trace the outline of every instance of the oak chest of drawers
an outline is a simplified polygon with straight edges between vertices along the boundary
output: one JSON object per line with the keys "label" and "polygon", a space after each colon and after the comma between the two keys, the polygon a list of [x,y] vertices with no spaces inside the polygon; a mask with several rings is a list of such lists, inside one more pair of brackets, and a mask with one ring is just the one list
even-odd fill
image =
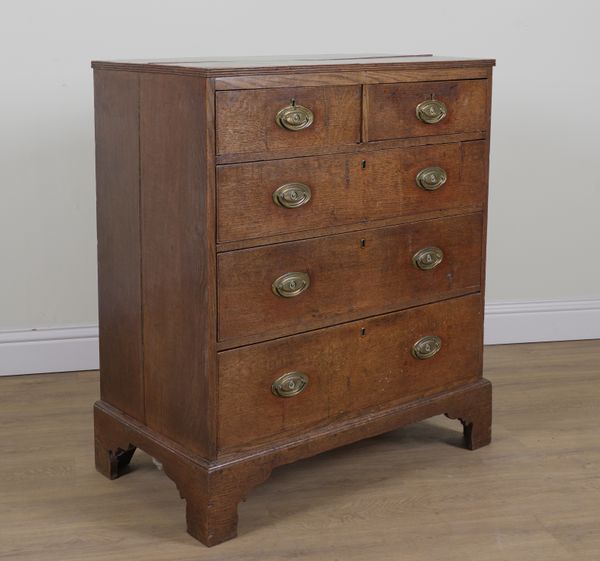
{"label": "oak chest of drawers", "polygon": [[462,420],[467,448],[474,449],[490,442],[491,386],[482,376],[483,306],[492,61],[433,57],[372,56],[339,58],[95,62],[101,398],[95,405],[96,466],[106,477],[117,477],[138,446],[160,461],[186,501],[189,533],[211,546],[236,535],[238,502],[277,466],[439,414]]}

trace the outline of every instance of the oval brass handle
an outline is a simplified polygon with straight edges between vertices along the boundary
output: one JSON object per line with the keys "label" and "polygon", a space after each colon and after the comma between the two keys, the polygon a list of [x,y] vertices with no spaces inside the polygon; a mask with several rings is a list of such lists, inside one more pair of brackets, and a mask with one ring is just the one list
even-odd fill
{"label": "oval brass handle", "polygon": [[310,278],[308,274],[303,272],[288,272],[277,278],[272,284],[272,291],[277,295],[286,298],[296,297],[309,288],[310,284]]}
{"label": "oval brass handle", "polygon": [[416,115],[418,119],[427,124],[434,124],[439,122],[447,116],[448,112],[446,105],[442,102],[434,99],[426,100],[418,104],[416,108]]}
{"label": "oval brass handle", "polygon": [[439,352],[442,345],[442,341],[440,337],[433,335],[430,335],[423,337],[413,344],[411,352],[414,358],[421,360],[429,359]]}
{"label": "oval brass handle", "polygon": [[297,395],[304,391],[308,385],[309,379],[307,375],[299,371],[292,371],[284,374],[275,380],[273,382],[271,387],[272,393],[276,396],[286,398],[292,397]]}
{"label": "oval brass handle", "polygon": [[292,209],[293,208],[297,208],[309,202],[311,198],[311,190],[307,185],[300,183],[287,183],[277,188],[272,195],[274,203],[279,206]]}
{"label": "oval brass handle", "polygon": [[311,126],[314,120],[314,116],[311,110],[301,105],[296,105],[295,100],[292,99],[291,105],[285,107],[278,111],[275,118],[277,124],[283,128],[292,131],[297,131],[305,129]]}
{"label": "oval brass handle", "polygon": [[430,270],[435,268],[442,262],[444,255],[443,251],[439,247],[431,246],[417,251],[414,255],[412,259],[414,266],[422,270]]}
{"label": "oval brass handle", "polygon": [[416,176],[416,185],[427,191],[433,191],[439,189],[447,180],[447,173],[443,168],[435,166],[422,169]]}

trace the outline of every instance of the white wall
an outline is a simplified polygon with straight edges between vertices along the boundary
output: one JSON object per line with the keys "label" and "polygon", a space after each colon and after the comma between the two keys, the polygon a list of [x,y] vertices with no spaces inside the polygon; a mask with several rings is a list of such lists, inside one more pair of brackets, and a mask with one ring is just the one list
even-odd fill
{"label": "white wall", "polygon": [[596,2],[579,0],[565,2],[430,0],[426,2],[366,1],[195,1],[107,0],[99,2],[56,0],[49,2],[14,2],[3,4],[0,38],[3,56],[0,90],[0,331],[97,324],[96,299],[93,132],[91,59],[361,52],[420,53],[497,58],[493,111],[488,286],[488,302],[600,299],[600,264],[594,246],[600,237],[600,176],[595,166],[599,164],[600,94],[598,11]]}

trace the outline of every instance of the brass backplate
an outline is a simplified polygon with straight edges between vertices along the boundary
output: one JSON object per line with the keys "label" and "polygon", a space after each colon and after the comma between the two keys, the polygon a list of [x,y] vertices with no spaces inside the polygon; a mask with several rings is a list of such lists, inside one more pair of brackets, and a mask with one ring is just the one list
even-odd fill
{"label": "brass backplate", "polygon": [[423,169],[416,175],[416,182],[417,186],[427,191],[433,191],[442,187],[447,180],[447,174],[445,170],[438,166],[431,166]]}
{"label": "brass backplate", "polygon": [[272,393],[278,397],[289,398],[297,395],[304,391],[308,385],[309,379],[307,375],[299,371],[293,371],[286,373],[279,377],[273,382],[271,387]]}
{"label": "brass backplate", "polygon": [[282,207],[291,209],[301,207],[310,201],[312,193],[310,188],[306,185],[298,182],[283,184],[274,191],[272,197],[275,204]]}
{"label": "brass backplate", "polygon": [[439,122],[447,116],[448,112],[446,105],[441,101],[434,99],[429,99],[419,103],[416,107],[416,115],[418,119],[427,124],[434,124]]}
{"label": "brass backplate", "polygon": [[417,251],[414,255],[412,259],[414,266],[422,270],[430,270],[435,268],[443,261],[444,253],[439,247],[431,246]]}
{"label": "brass backplate", "polygon": [[309,109],[301,105],[296,105],[293,99],[291,105],[285,107],[278,111],[275,118],[277,124],[283,128],[292,131],[297,131],[305,129],[311,126],[314,120],[313,112]]}
{"label": "brass backplate", "polygon": [[310,278],[308,274],[303,272],[288,272],[277,278],[272,284],[272,290],[274,294],[286,298],[296,297],[309,288],[310,284]]}
{"label": "brass backplate", "polygon": [[421,360],[429,359],[439,352],[442,345],[442,341],[440,337],[433,335],[429,335],[423,337],[413,344],[411,352],[414,358]]}

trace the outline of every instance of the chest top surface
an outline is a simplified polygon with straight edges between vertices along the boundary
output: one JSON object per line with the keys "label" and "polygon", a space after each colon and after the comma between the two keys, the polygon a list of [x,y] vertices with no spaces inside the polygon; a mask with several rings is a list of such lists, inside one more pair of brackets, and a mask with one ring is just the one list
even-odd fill
{"label": "chest top surface", "polygon": [[117,67],[146,72],[156,72],[193,73],[205,76],[225,76],[243,74],[268,73],[345,70],[368,70],[374,68],[399,69],[411,69],[455,67],[459,68],[489,66],[495,65],[495,60],[459,57],[451,57],[435,56],[430,54],[412,55],[384,54],[377,53],[373,54],[334,55],[305,55],[283,56],[186,58],[174,59],[135,59],[112,61],[93,61],[92,66],[98,69],[109,69]]}

